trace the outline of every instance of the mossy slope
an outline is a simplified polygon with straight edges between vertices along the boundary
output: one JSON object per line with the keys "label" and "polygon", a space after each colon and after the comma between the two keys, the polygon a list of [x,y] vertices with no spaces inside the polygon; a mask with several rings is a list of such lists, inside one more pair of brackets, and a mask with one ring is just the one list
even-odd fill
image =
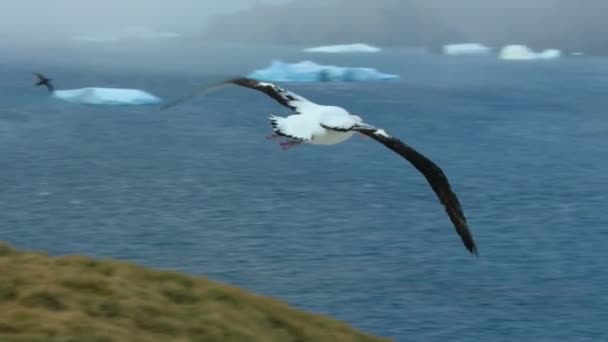
{"label": "mossy slope", "polygon": [[108,260],[96,260],[79,256],[53,258],[41,253],[21,252],[0,243],[0,342],[19,341],[105,342],[116,341],[279,341],[283,342],[326,341],[382,341],[377,338],[356,331],[347,325],[329,318],[296,310],[277,300],[252,294],[234,287],[213,282],[204,278],[187,276],[176,272],[150,270],[130,263]]}

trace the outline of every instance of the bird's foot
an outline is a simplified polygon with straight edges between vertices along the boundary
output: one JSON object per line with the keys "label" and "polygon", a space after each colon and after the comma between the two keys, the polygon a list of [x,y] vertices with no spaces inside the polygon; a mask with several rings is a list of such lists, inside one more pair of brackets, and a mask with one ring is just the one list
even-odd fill
{"label": "bird's foot", "polygon": [[266,139],[269,140],[274,139],[279,137],[279,135],[277,134],[273,134],[266,136]]}
{"label": "bird's foot", "polygon": [[286,141],[288,142],[284,142],[280,143],[281,148],[284,150],[286,150],[293,147],[298,145],[302,143],[299,141]]}

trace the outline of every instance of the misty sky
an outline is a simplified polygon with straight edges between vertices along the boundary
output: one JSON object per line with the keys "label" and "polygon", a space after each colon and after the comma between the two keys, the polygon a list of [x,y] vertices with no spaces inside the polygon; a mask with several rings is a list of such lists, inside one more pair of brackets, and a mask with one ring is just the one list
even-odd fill
{"label": "misty sky", "polygon": [[114,0],[0,0],[0,39],[3,43],[19,41],[24,43],[66,38],[76,35],[93,35],[112,34],[131,27],[144,27],[164,31],[175,31],[181,33],[199,32],[204,26],[210,16],[246,8],[257,3],[280,3],[288,0]]}
{"label": "misty sky", "polygon": [[[421,0],[0,0],[0,64],[37,63],[72,65],[77,63],[94,68],[104,65],[125,67],[170,68],[214,68],[221,62],[235,67],[251,62],[249,55],[235,54],[230,59],[205,47],[205,43],[213,42],[232,43],[316,45],[356,42],[363,42],[381,46],[401,46],[434,47],[442,44],[475,41],[494,47],[517,43],[529,45],[537,49],[556,48],[568,51],[608,54],[608,26],[605,19],[608,8],[608,0]],[[287,4],[272,8],[255,4]],[[183,39],[173,39],[172,32],[183,35]],[[217,16],[253,8],[235,15]],[[259,54],[265,54],[269,49],[263,48]],[[268,56],[262,63],[277,56]]]}

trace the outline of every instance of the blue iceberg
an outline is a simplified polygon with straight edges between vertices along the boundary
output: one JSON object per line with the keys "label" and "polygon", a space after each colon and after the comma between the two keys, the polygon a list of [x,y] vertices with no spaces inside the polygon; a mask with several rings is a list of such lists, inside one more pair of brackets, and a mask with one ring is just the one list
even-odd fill
{"label": "blue iceberg", "polygon": [[499,54],[499,58],[505,60],[550,60],[560,58],[562,54],[560,50],[554,49],[548,49],[541,52],[535,52],[530,48],[524,45],[510,45],[503,47]]}
{"label": "blue iceberg", "polygon": [[491,48],[488,47],[482,44],[474,43],[460,43],[458,44],[448,44],[443,46],[443,53],[447,55],[455,56],[464,55],[485,55],[491,53]]}
{"label": "blue iceberg", "polygon": [[342,67],[330,65],[322,65],[309,61],[304,61],[297,63],[286,63],[280,60],[273,60],[270,66],[264,69],[258,69],[249,74],[248,77],[264,81],[287,82],[347,82],[374,81],[395,80],[400,78],[398,75],[388,74],[380,72],[373,68],[355,67]]}
{"label": "blue iceberg", "polygon": [[357,43],[355,44],[346,44],[340,45],[320,46],[303,49],[304,52],[325,53],[374,53],[382,51],[377,47],[361,43]]}
{"label": "blue iceberg", "polygon": [[73,103],[104,105],[143,105],[160,103],[162,100],[156,96],[141,90],[133,89],[109,88],[88,87],[88,88],[73,89],[67,90],[57,90],[53,92],[52,97]]}

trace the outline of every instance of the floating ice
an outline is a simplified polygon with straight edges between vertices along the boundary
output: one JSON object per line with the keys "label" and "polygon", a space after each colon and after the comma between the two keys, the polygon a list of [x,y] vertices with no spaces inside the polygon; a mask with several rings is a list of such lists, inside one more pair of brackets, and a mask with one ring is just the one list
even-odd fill
{"label": "floating ice", "polygon": [[124,38],[141,38],[146,39],[167,38],[180,38],[181,34],[176,32],[155,30],[151,28],[145,27],[130,27],[125,30],[123,34]]}
{"label": "floating ice", "polygon": [[380,48],[365,44],[359,43],[354,44],[348,44],[338,45],[322,46],[307,48],[303,50],[304,52],[327,53],[373,53],[381,51]]}
{"label": "floating ice", "polygon": [[561,57],[562,53],[560,50],[554,49],[547,49],[542,52],[538,54],[537,55],[538,58],[543,59],[555,59]]}
{"label": "floating ice", "polygon": [[83,35],[81,36],[76,36],[72,37],[72,40],[82,42],[107,43],[116,42],[120,40],[118,37],[112,36],[95,36]]}
{"label": "floating ice", "polygon": [[71,37],[72,40],[82,42],[106,43],[111,42],[117,42],[125,40],[144,39],[150,40],[157,39],[164,39],[179,38],[182,36],[180,33],[168,31],[162,31],[146,27],[130,27],[119,31],[106,32],[98,35],[79,35]]}
{"label": "floating ice", "polygon": [[502,48],[499,54],[500,59],[513,60],[525,60],[536,59],[536,53],[526,46],[520,45],[510,45]]}
{"label": "floating ice", "polygon": [[451,55],[455,56],[460,55],[483,55],[491,53],[491,48],[481,44],[475,43],[462,43],[460,44],[450,44],[443,46],[443,53],[447,55]]}
{"label": "floating ice", "polygon": [[108,105],[138,105],[155,104],[163,101],[158,97],[141,90],[133,89],[109,88],[102,88],[88,87],[90,88],[85,88],[66,90],[57,90],[53,92],[52,97],[73,103],[95,104]]}
{"label": "floating ice", "polygon": [[264,69],[259,69],[254,71],[247,76],[264,81],[301,82],[346,82],[369,81],[392,80],[399,79],[398,75],[382,73],[373,68],[353,67],[342,67],[330,65],[322,65],[309,61],[304,61],[297,63],[290,64],[279,60],[273,60],[270,66]]}
{"label": "floating ice", "polygon": [[499,58],[506,60],[528,60],[551,59],[555,59],[561,57],[561,50],[549,49],[542,51],[544,52],[537,53],[528,47],[523,45],[509,45],[504,47],[503,47],[499,54]]}

